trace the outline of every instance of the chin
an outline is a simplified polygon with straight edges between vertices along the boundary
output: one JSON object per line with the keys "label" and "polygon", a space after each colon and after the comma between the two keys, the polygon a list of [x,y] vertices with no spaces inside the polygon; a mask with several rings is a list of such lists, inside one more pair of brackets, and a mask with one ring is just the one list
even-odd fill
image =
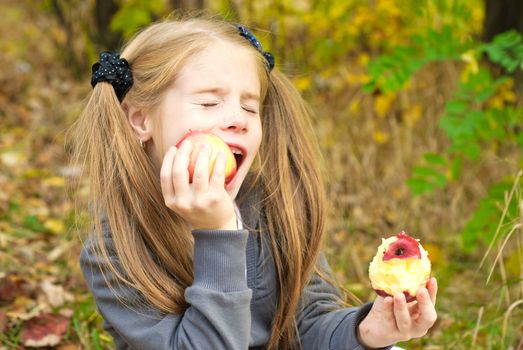
{"label": "chin", "polygon": [[[232,199],[235,200],[247,175],[244,171],[244,170],[246,170],[241,168],[229,182],[225,185],[225,189]],[[243,164],[244,167],[247,164]]]}

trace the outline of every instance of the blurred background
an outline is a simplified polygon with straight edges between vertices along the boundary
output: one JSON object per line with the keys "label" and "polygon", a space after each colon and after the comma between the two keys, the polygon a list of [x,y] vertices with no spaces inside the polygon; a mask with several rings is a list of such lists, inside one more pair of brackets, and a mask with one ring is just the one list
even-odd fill
{"label": "blurred background", "polygon": [[0,0],[0,350],[32,346],[62,349],[112,349],[111,338],[101,329],[101,322],[79,270],[78,259],[86,213],[75,211],[75,204],[82,204],[88,191],[79,177],[81,170],[69,163],[64,134],[78,116],[90,91],[90,68],[101,50],[116,49],[138,29],[175,11],[204,9],[249,26],[267,50],[276,56],[277,68],[287,73],[316,113],[313,121],[323,157],[322,161],[330,203],[326,252],[340,284],[352,295],[347,301],[357,303],[375,299],[367,275],[368,265],[382,239],[403,230],[420,240],[429,252],[440,287],[438,302],[439,321],[425,338],[401,345],[408,349],[523,349],[523,156],[523,3],[519,0],[197,0],[48,0],[44,1]]}

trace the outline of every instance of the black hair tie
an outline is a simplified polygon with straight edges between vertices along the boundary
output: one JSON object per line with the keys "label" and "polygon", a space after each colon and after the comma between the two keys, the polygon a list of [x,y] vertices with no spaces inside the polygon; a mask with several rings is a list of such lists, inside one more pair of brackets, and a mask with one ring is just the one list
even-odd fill
{"label": "black hair tie", "polygon": [[115,52],[103,51],[105,52],[100,53],[100,61],[92,65],[92,73],[91,84],[93,89],[98,82],[107,82],[111,84],[120,102],[122,101],[128,91],[131,87],[133,83],[132,73],[128,61],[125,59],[120,57],[119,53]]}
{"label": "black hair tie", "polygon": [[246,38],[251,44],[253,46],[262,54],[266,61],[266,65],[268,69],[269,73],[274,67],[275,63],[275,59],[273,55],[269,52],[264,52],[261,44],[255,36],[245,27],[241,25],[236,25],[240,35]]}

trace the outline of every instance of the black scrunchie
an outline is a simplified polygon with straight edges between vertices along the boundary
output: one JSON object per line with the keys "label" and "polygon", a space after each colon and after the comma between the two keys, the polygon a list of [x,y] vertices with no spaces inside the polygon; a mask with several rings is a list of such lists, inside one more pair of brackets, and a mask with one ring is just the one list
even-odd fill
{"label": "black scrunchie", "polygon": [[119,100],[121,102],[132,85],[133,81],[131,70],[129,64],[126,59],[120,58],[120,53],[105,51],[100,54],[100,62],[95,63],[92,67],[92,75],[91,84],[93,89],[97,83],[103,81],[108,82],[112,85]]}

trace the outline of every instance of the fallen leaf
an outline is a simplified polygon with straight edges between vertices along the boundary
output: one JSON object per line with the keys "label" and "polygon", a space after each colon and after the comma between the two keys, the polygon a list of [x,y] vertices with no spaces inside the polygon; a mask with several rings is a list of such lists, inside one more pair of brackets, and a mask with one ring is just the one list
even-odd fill
{"label": "fallen leaf", "polygon": [[50,187],[54,187],[63,188],[65,185],[65,178],[61,176],[52,176],[54,177],[47,178],[43,180],[43,184]]}
{"label": "fallen leaf", "polygon": [[5,275],[7,276],[0,276],[0,305],[4,304],[8,304],[12,302],[16,297],[29,295],[31,291],[30,287],[26,280],[18,276],[10,274]]}
{"label": "fallen leaf", "polygon": [[68,319],[62,316],[49,313],[45,313],[30,319],[24,323],[21,333],[21,342],[24,346],[31,347],[46,347],[58,345],[61,341],[63,335],[67,329]]}
{"label": "fallen leaf", "polygon": [[65,228],[64,224],[61,220],[53,219],[49,219],[44,222],[44,227],[49,231],[54,234],[60,234],[64,232]]}
{"label": "fallen leaf", "polygon": [[2,333],[6,331],[7,329],[7,325],[8,319],[7,321],[7,316],[4,312],[0,311],[0,333]]}
{"label": "fallen leaf", "polygon": [[51,281],[47,280],[41,282],[40,286],[46,297],[48,301],[51,306],[56,307],[62,306],[65,302],[74,300],[73,299],[72,295],[68,293],[64,290],[63,286],[53,284]]}
{"label": "fallen leaf", "polygon": [[22,164],[25,160],[21,152],[10,151],[4,153],[0,155],[0,159],[3,164],[9,167],[12,167],[21,166]]}
{"label": "fallen leaf", "polygon": [[73,344],[63,344],[65,345],[60,345],[55,349],[58,350],[80,350],[82,349],[81,346]]}
{"label": "fallen leaf", "polygon": [[17,291],[16,285],[12,279],[8,276],[6,277],[0,278],[0,305],[9,303],[15,299]]}
{"label": "fallen leaf", "polygon": [[34,300],[23,296],[18,296],[13,303],[10,308],[6,311],[8,317],[14,319],[27,320],[31,319],[40,314],[44,311],[48,311],[50,308],[48,304],[42,303],[38,303]]}

